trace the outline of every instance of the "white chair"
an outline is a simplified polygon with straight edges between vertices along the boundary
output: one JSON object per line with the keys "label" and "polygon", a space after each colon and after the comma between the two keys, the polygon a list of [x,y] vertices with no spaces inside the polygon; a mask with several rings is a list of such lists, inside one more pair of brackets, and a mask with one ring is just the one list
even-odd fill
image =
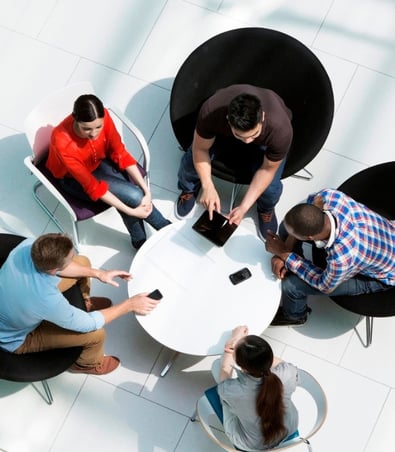
{"label": "white chair", "polygon": [[[312,447],[309,440],[321,427],[326,419],[327,411],[327,402],[325,394],[322,388],[315,378],[305,370],[299,369],[299,382],[298,387],[293,396],[294,401],[298,409],[300,424],[299,428],[300,436],[283,443],[271,449],[271,451],[284,450],[303,443],[307,446],[309,452],[313,451]],[[205,395],[204,395],[197,401],[196,411],[196,415],[204,431],[213,442],[223,449],[229,452],[238,452],[231,443],[225,434],[222,425]],[[195,421],[195,415],[190,420]]]}
{"label": "white chair", "polygon": [[[26,135],[32,150],[32,154],[24,159],[24,164],[38,180],[33,187],[33,196],[43,210],[63,233],[64,229],[59,220],[54,213],[57,206],[49,207],[45,196],[40,196],[40,187],[44,186],[66,210],[72,219],[72,235],[77,251],[80,242],[78,228],[78,222],[91,218],[111,207],[103,202],[84,202],[73,197],[63,190],[57,181],[45,167],[51,134],[54,127],[72,112],[74,102],[81,94],[94,94],[94,90],[90,82],[81,82],[67,87],[50,95],[34,108],[25,121],[24,125]],[[145,138],[135,125],[122,113],[116,107],[107,107],[125,144],[139,163],[145,176],[147,184],[149,184],[150,153]]]}

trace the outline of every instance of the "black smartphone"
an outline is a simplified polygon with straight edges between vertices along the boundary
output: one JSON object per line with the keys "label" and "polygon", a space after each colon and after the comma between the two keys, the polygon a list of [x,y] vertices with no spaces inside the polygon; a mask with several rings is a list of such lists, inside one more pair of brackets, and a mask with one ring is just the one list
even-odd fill
{"label": "black smartphone", "polygon": [[235,285],[240,283],[251,277],[252,275],[250,271],[247,267],[244,268],[236,272],[229,275],[229,277],[232,283]]}
{"label": "black smartphone", "polygon": [[148,295],[149,298],[151,298],[155,300],[159,300],[163,298],[163,296],[161,292],[157,289],[155,290],[149,294]]}

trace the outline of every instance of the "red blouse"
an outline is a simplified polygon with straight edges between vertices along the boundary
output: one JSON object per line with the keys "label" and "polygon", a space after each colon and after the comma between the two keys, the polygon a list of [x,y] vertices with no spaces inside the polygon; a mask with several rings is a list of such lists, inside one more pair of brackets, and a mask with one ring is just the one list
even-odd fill
{"label": "red blouse", "polygon": [[108,191],[108,184],[104,181],[95,178],[92,173],[100,164],[103,159],[107,158],[111,160],[122,170],[137,163],[125,147],[111,117],[105,108],[105,113],[103,127],[98,137],[94,140],[81,138],[74,132],[73,127],[74,120],[72,115],[68,116],[57,126],[53,130],[50,143],[48,158],[46,166],[56,178],[72,177],[80,183],[83,189],[92,200],[96,201]]}

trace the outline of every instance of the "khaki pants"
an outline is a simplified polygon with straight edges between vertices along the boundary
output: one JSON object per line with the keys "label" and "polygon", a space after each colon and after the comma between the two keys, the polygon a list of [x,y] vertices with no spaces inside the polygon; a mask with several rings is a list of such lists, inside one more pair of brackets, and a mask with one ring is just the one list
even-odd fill
{"label": "khaki pants", "polygon": [[[86,367],[95,367],[102,364],[104,355],[104,343],[106,334],[103,328],[87,333],[80,333],[64,329],[47,321],[43,321],[40,325],[27,336],[24,343],[14,352],[18,354],[43,351],[50,349],[64,348],[82,345],[83,349],[80,356],[76,362],[79,366]],[[83,298],[89,297],[90,291],[90,282],[89,278],[82,278],[78,279],[72,278],[63,278],[57,287],[62,293],[69,289],[74,285],[77,285],[81,291]],[[84,256],[75,256],[74,261],[86,266],[91,266],[89,259]]]}

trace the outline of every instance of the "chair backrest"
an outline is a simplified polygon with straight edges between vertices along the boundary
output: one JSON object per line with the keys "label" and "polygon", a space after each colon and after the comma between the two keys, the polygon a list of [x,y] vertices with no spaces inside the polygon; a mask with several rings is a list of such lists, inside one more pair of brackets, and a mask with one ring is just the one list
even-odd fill
{"label": "chair backrest", "polygon": [[262,28],[247,27],[224,32],[211,38],[202,44],[189,55],[180,68],[173,83],[170,102],[170,115],[174,133],[182,148],[187,149],[191,144],[198,111],[202,103],[219,89],[233,84],[246,83],[271,89],[281,96],[293,113],[294,140],[283,173],[283,178],[296,173],[314,158],[324,144],[332,123],[334,108],[334,99],[330,80],[323,66],[314,53],[296,39],[279,31]]}
{"label": "chair backrest", "polygon": [[25,120],[24,125],[25,132],[33,153],[33,158],[36,163],[42,159],[47,153],[51,135],[53,128],[57,125],[67,116],[71,114],[74,102],[79,95],[94,93],[93,87],[90,82],[82,82],[70,85],[49,95],[40,102],[30,113]]}
{"label": "chair backrest", "polygon": [[[327,400],[324,392],[321,386],[315,378],[309,373],[302,369],[298,369],[299,379],[298,387],[293,397],[299,413],[300,423],[299,431],[300,436],[281,444],[269,450],[277,451],[290,448],[305,442],[310,452],[312,448],[308,440],[320,429],[326,419],[327,411]],[[237,452],[223,431],[223,427],[216,415],[206,396],[202,396],[197,403],[196,412],[203,429],[210,439],[223,449],[229,452]],[[308,394],[308,400],[305,399]]]}

